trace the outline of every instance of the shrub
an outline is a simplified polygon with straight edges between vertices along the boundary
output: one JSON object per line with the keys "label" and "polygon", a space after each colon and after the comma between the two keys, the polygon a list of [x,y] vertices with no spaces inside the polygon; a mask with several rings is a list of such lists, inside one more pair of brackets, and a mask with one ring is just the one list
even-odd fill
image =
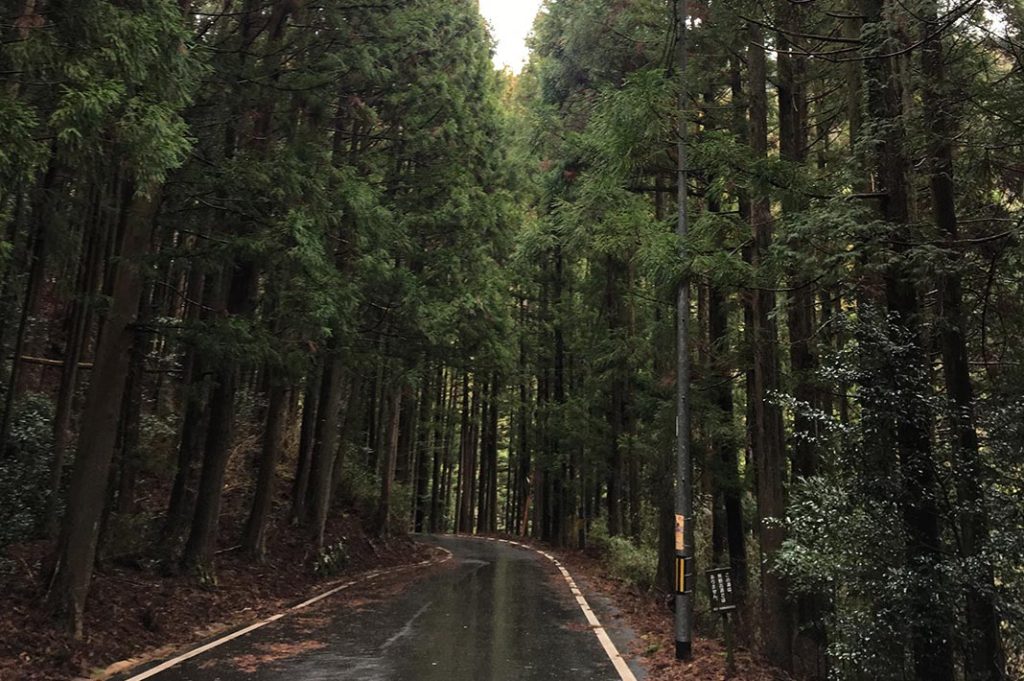
{"label": "shrub", "polygon": [[375,472],[366,466],[363,461],[366,457],[365,452],[356,452],[351,449],[345,452],[338,481],[338,490],[340,498],[347,504],[357,509],[366,517],[371,517],[376,510],[377,502],[379,495],[379,484]]}
{"label": "shrub", "polygon": [[593,528],[590,537],[591,544],[600,552],[603,561],[611,575],[634,585],[643,590],[651,590],[656,583],[657,563],[657,554],[655,549],[637,545],[625,537],[608,535],[606,524],[597,522]]}
{"label": "shrub", "polygon": [[53,403],[42,395],[29,395],[15,402],[7,445],[6,457],[0,464],[0,546],[32,538],[44,514],[49,493],[48,487],[53,446],[52,429]]}
{"label": "shrub", "polygon": [[321,578],[327,578],[335,576],[342,572],[349,562],[349,556],[343,540],[323,548],[316,557],[313,567],[314,573]]}
{"label": "shrub", "polygon": [[153,528],[159,524],[160,514],[142,512],[131,514],[112,512],[109,516],[102,541],[103,557],[113,559],[122,559],[128,557],[133,557],[137,559],[145,554],[152,547],[153,537]]}
{"label": "shrub", "polygon": [[143,413],[141,417],[139,451],[145,453],[141,462],[145,470],[152,473],[173,475],[176,457],[178,431],[177,424],[177,415],[163,417],[149,413]]}

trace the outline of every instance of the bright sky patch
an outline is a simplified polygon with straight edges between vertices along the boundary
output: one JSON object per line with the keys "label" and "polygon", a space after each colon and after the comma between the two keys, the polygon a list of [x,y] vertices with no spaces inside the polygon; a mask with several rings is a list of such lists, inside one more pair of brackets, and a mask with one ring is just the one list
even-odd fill
{"label": "bright sky patch", "polygon": [[526,39],[532,29],[534,19],[540,8],[543,0],[480,0],[480,10],[485,19],[491,24],[493,34],[498,44],[494,60],[496,67],[501,68],[506,66],[518,73],[526,63],[529,53],[526,43]]}

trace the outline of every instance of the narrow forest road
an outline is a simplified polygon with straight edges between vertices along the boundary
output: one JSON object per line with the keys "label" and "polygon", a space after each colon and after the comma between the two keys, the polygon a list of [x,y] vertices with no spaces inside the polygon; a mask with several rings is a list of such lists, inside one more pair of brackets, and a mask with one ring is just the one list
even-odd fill
{"label": "narrow forest road", "polygon": [[406,575],[353,588],[347,599],[329,599],[151,676],[138,669],[121,680],[152,678],[158,681],[326,680],[337,681],[483,681],[576,680],[619,681],[642,677],[638,669],[618,672],[606,647],[626,649],[631,633],[617,625],[605,599],[587,597],[614,643],[600,641],[563,576],[551,561],[532,550],[494,541],[449,537],[431,537],[429,541],[451,552],[453,559],[421,576]]}

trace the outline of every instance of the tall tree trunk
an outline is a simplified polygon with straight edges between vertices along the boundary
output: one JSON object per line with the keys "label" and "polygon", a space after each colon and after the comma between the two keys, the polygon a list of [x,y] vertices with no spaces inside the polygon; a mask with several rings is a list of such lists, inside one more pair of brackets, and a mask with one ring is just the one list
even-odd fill
{"label": "tall tree trunk", "polygon": [[184,568],[196,571],[202,580],[212,577],[213,559],[216,549],[223,482],[231,451],[234,435],[234,410],[239,378],[237,369],[233,366],[216,372],[209,405],[209,423],[203,448],[203,459],[196,501],[188,538],[180,561]]}
{"label": "tall tree trunk", "polygon": [[566,445],[565,420],[567,351],[565,336],[566,301],[568,285],[563,247],[560,243],[554,250],[554,315],[553,319],[554,361],[552,380],[552,392],[557,420],[548,419],[549,462],[560,462],[553,472],[551,496],[552,522],[550,537],[556,545],[563,546],[567,544],[568,532],[572,514],[571,483],[564,450]]}
{"label": "tall tree trunk", "polygon": [[353,372],[349,374],[349,378],[345,384],[341,401],[338,423],[339,427],[338,441],[339,445],[336,449],[333,466],[332,481],[332,494],[339,494],[343,492],[346,481],[344,477],[346,445],[348,441],[349,429],[353,412],[351,406],[354,396],[359,395],[362,388],[364,378],[361,374]]}
{"label": "tall tree trunk", "polygon": [[415,395],[415,391],[408,387],[403,391],[401,414],[401,420],[399,432],[399,447],[394,474],[396,482],[406,485],[413,481],[414,468],[413,464],[416,441],[417,424],[419,417]]}
{"label": "tall tree trunk", "polygon": [[105,331],[97,347],[95,364],[86,403],[68,495],[68,506],[76,511],[65,515],[62,524],[57,563],[52,579],[51,603],[76,638],[81,638],[86,599],[90,586],[97,546],[100,519],[103,514],[107,477],[113,453],[118,421],[121,411],[135,319],[142,292],[141,260],[146,251],[159,202],[159,188],[149,192],[135,191],[126,211],[123,234],[110,305],[105,317]]}
{"label": "tall tree trunk", "polygon": [[282,441],[287,419],[290,393],[287,387],[279,383],[277,377],[270,377],[271,382],[258,467],[258,474],[252,503],[243,534],[243,549],[260,562],[264,561],[267,550],[267,535],[269,520],[272,509],[276,476],[276,469],[282,447]]}
{"label": "tall tree trunk", "polygon": [[472,467],[473,449],[471,426],[472,415],[475,411],[475,404],[478,397],[478,392],[474,390],[472,410],[470,403],[470,392],[469,375],[467,371],[463,376],[462,393],[462,412],[460,430],[459,468],[457,502],[457,512],[456,533],[472,533],[472,499],[471,482],[473,475]]}
{"label": "tall tree trunk", "polygon": [[[794,411],[791,475],[795,478],[811,477],[817,473],[817,422],[807,411],[821,408],[814,382],[817,362],[814,348],[814,292],[812,278],[798,267],[791,274],[791,290],[787,308],[793,395],[801,406]],[[808,133],[808,110],[805,51],[796,36],[803,34],[799,7],[783,0],[776,2],[779,30],[776,37],[778,56],[779,145],[781,158],[795,165],[805,164]],[[797,597],[797,626],[794,644],[794,671],[799,675],[815,679],[827,678],[827,637],[825,604],[822,598],[802,595]],[[806,208],[806,201],[792,194],[783,200],[783,212],[795,215]]]}
{"label": "tall tree trunk", "polygon": [[[182,558],[182,565],[198,569],[205,578],[212,575],[212,561],[216,547],[223,481],[233,443],[237,394],[243,378],[241,360],[227,359],[216,371],[215,386],[211,398],[210,424],[206,440],[197,501],[191,529]],[[250,99],[245,95],[256,95],[256,106],[253,110],[229,120],[225,133],[225,158],[233,159],[240,144],[265,158],[269,150],[277,93],[271,90],[248,92],[254,83],[250,81],[236,83],[232,108],[243,106]],[[268,82],[275,83],[280,73],[281,54],[278,48],[283,38],[290,14],[301,7],[302,0],[280,0],[274,4],[265,24],[258,25],[258,0],[246,0],[240,22],[241,49],[238,54],[243,66],[252,53],[255,42],[262,31],[266,30],[268,38],[258,65],[262,77]],[[231,262],[226,311],[229,316],[245,319],[251,317],[255,307],[258,273],[252,258],[245,254],[238,262]],[[236,129],[238,118],[252,124],[247,130]],[[250,230],[243,224],[238,232],[244,235]]]}
{"label": "tall tree trunk", "polygon": [[19,394],[19,387],[24,351],[30,318],[36,307],[45,274],[46,258],[46,235],[52,219],[54,199],[51,193],[57,185],[59,174],[56,160],[52,159],[42,182],[32,213],[30,228],[31,235],[26,250],[26,269],[28,273],[23,296],[22,306],[16,331],[15,340],[2,415],[0,419],[0,462],[6,457],[6,451],[13,415],[13,409],[16,398]]}
{"label": "tall tree trunk", "polygon": [[132,345],[121,423],[120,474],[118,482],[117,503],[117,512],[124,514],[133,514],[137,511],[136,492],[141,453],[139,449],[141,434],[141,424],[145,363],[145,338],[141,332],[137,331]]}
{"label": "tall tree trunk", "polygon": [[308,517],[309,481],[310,482],[316,427],[318,421],[321,386],[324,368],[323,357],[319,356],[307,375],[303,396],[299,446],[295,477],[293,481],[291,515],[293,523],[305,523]]}
{"label": "tall tree trunk", "polygon": [[323,549],[326,523],[330,507],[333,484],[332,477],[338,444],[340,411],[344,388],[344,363],[336,342],[332,341],[327,357],[321,385],[320,403],[313,456],[313,466],[310,485],[312,494],[311,505],[311,535],[317,549]]}
{"label": "tall tree trunk", "polygon": [[[175,540],[182,533],[191,506],[188,489],[192,478],[192,469],[204,442],[207,423],[205,406],[209,390],[209,385],[198,348],[191,343],[187,348],[184,361],[182,390],[185,414],[182,421],[174,479],[165,520],[161,533],[162,543],[166,544]],[[188,303],[186,318],[197,318],[201,313],[198,308],[208,306],[213,300],[213,287],[207,285],[207,277],[197,267],[193,267],[188,277],[187,296],[189,301],[203,301],[203,305]]]}
{"label": "tall tree trunk", "polygon": [[474,510],[478,492],[478,469],[480,456],[481,426],[482,422],[481,418],[482,408],[486,385],[482,386],[476,376],[474,376],[470,414],[470,424],[468,448],[469,464],[467,472],[467,480],[468,488],[465,492],[468,496],[468,503],[466,507],[467,517],[466,530],[471,534],[478,531],[477,524],[479,519],[475,517]]}
{"label": "tall tree trunk", "polygon": [[479,463],[476,504],[477,508],[477,529],[480,534],[488,534],[491,530],[488,525],[489,519],[489,510],[488,506],[490,477],[488,444],[490,438],[488,417],[491,397],[491,386],[489,381],[485,381],[481,389],[482,396],[481,403],[481,418],[480,422],[481,434],[479,445]]}
{"label": "tall tree trunk", "polygon": [[[887,39],[886,0],[864,0],[865,35],[870,25],[880,36],[866,45],[875,52],[866,63],[868,90],[868,110],[882,130],[875,157],[878,190],[884,195],[882,210],[884,219],[897,230],[893,237],[896,252],[885,272],[885,292],[887,305],[894,322],[909,333],[913,347],[889,367],[892,375],[902,377],[901,411],[896,416],[896,442],[901,470],[903,519],[907,548],[906,560],[914,585],[909,596],[911,611],[908,617],[915,674],[919,681],[952,681],[954,674],[952,646],[948,645],[952,633],[947,613],[937,611],[931,604],[932,591],[940,582],[938,569],[942,558],[941,530],[936,498],[937,481],[930,434],[932,415],[922,394],[929,390],[920,327],[918,294],[906,245],[914,240],[910,225],[909,166],[905,145],[902,86],[894,58],[889,55],[894,44]],[[906,339],[897,337],[892,340],[904,346]]]}
{"label": "tall tree trunk", "polygon": [[489,531],[495,533],[498,529],[497,525],[498,485],[498,439],[499,401],[501,394],[499,386],[499,375],[494,373],[491,380],[491,389],[490,411],[488,417],[488,428],[489,437],[487,445],[488,465],[490,477],[488,492]]}
{"label": "tall tree trunk", "polygon": [[452,372],[450,379],[451,384],[449,402],[450,406],[446,418],[443,452],[443,470],[442,495],[438,517],[439,521],[438,528],[446,531],[449,526],[449,518],[453,519],[451,526],[454,531],[455,523],[454,518],[457,513],[457,505],[453,512],[452,504],[454,456],[453,451],[456,423],[458,413],[456,405],[459,397],[459,386],[456,372]]}
{"label": "tall tree trunk", "polygon": [[[806,161],[807,125],[806,70],[804,59],[799,56],[801,47],[795,44],[789,34],[799,33],[801,28],[797,15],[799,9],[782,0],[778,3],[779,23],[784,30],[777,33],[779,81],[778,89],[780,129],[779,138],[781,159],[799,165]],[[787,308],[791,350],[790,355],[794,385],[794,398],[812,408],[819,407],[813,381],[817,362],[812,344],[814,339],[814,293],[812,282],[804,272],[792,272],[791,293]],[[805,411],[798,409],[795,415],[794,429],[795,435],[792,457],[794,475],[800,477],[813,476],[817,470],[816,451],[814,442],[815,424]],[[786,213],[795,214],[806,208],[806,200],[788,196],[783,202],[783,209]]]}
{"label": "tall tree trunk", "polygon": [[550,440],[548,432],[550,428],[550,383],[546,363],[543,359],[537,371],[537,409],[538,417],[536,441],[540,451],[534,459],[534,469],[532,473],[532,486],[534,493],[532,526],[534,538],[549,540],[548,512],[549,506],[549,476],[547,467],[550,459]]}
{"label": "tall tree trunk", "polygon": [[974,392],[970,371],[963,300],[963,289],[957,261],[961,258],[959,224],[956,208],[952,141],[956,135],[956,124],[952,115],[952,94],[946,73],[941,34],[932,29],[938,23],[936,3],[926,5],[922,32],[931,36],[924,44],[921,55],[924,90],[923,103],[927,122],[930,184],[935,222],[946,242],[948,257],[954,259],[943,270],[939,283],[941,305],[940,336],[945,388],[951,407],[950,420],[954,433],[954,458],[957,476],[961,554],[970,566],[978,566],[966,574],[966,640],[964,644],[964,672],[966,681],[998,681],[1004,678],[1006,666],[1000,631],[1000,619],[993,600],[994,582],[993,569],[983,556],[989,533],[989,520],[982,478],[979,444],[974,412]]}
{"label": "tall tree trunk", "polygon": [[611,427],[609,437],[609,446],[610,450],[607,485],[608,533],[613,536],[622,534],[623,460],[621,442],[623,428],[622,417],[624,410],[624,397],[621,382],[614,381],[612,387],[610,410]]}
{"label": "tall tree trunk", "polygon": [[530,416],[529,375],[526,357],[525,328],[527,307],[525,298],[521,298],[519,307],[521,330],[519,340],[519,435],[518,478],[517,486],[518,490],[517,500],[519,505],[516,520],[516,534],[522,537],[527,535],[531,496],[530,492],[532,460],[529,438],[531,420]]}
{"label": "tall tree trunk", "polygon": [[421,427],[417,444],[417,470],[414,494],[413,528],[418,534],[426,531],[434,497],[431,492],[431,483],[436,484],[436,479],[439,474],[438,468],[439,430],[437,425],[442,418],[444,407],[443,367],[438,366],[432,385],[429,380],[424,382],[420,407],[421,418],[420,423]]}
{"label": "tall tree trunk", "polygon": [[151,276],[145,285],[140,307],[135,337],[132,348],[128,375],[125,388],[126,393],[121,425],[122,433],[120,457],[121,461],[120,477],[118,483],[117,506],[118,513],[133,514],[137,511],[136,491],[142,456],[140,449],[145,380],[145,362],[151,340],[145,329],[152,323],[153,312],[152,299],[155,291]]}
{"label": "tall tree trunk", "polygon": [[444,510],[443,504],[447,491],[445,477],[446,463],[448,459],[450,442],[448,434],[454,408],[455,390],[455,379],[441,366],[439,370],[438,403],[434,438],[433,465],[429,520],[430,533],[436,533],[442,530]]}
{"label": "tall tree trunk", "polygon": [[[0,275],[0,349],[6,352],[7,344],[7,333],[10,319],[17,307],[17,296],[14,290],[16,268],[12,262],[5,259],[0,261],[0,265],[3,269]],[[17,251],[18,235],[25,231],[24,225],[28,222],[25,191],[19,186],[14,187],[14,204],[12,208],[12,217],[8,224],[5,239],[13,252]],[[27,249],[31,250],[31,235],[28,236],[29,245]]]}
{"label": "tall tree trunk", "polygon": [[[784,482],[786,466],[781,409],[774,403],[772,394],[780,389],[777,328],[775,322],[775,296],[771,289],[771,280],[762,270],[773,236],[773,219],[769,199],[755,196],[751,203],[750,219],[753,231],[752,266],[759,275],[757,287],[751,293],[752,334],[754,342],[752,407],[753,419],[753,455],[757,477],[757,499],[760,522],[759,539],[762,556],[762,596],[761,619],[764,629],[764,650],[768,660],[784,669],[791,669],[793,627],[784,581],[775,571],[774,562],[783,544],[785,531],[778,522],[784,518],[786,506]],[[750,143],[755,158],[766,158],[768,150],[768,106],[766,88],[767,77],[764,39],[759,25],[751,24],[748,56],[750,87]]]}
{"label": "tall tree trunk", "polygon": [[48,538],[56,538],[59,528],[59,518],[60,496],[66,459],[72,436],[72,420],[78,384],[79,367],[85,347],[87,333],[90,325],[89,298],[96,290],[100,268],[100,245],[103,240],[102,233],[110,227],[103,217],[100,205],[104,193],[102,188],[97,188],[92,216],[83,245],[85,256],[75,295],[71,303],[68,337],[64,355],[60,384],[55,402],[55,413],[53,426],[54,438],[54,449],[50,472],[49,493],[40,534]]}
{"label": "tall tree trunk", "polygon": [[708,315],[711,352],[713,357],[711,378],[715,383],[713,401],[719,412],[720,423],[713,444],[715,455],[715,465],[719,468],[718,485],[721,496],[724,515],[724,548],[728,548],[729,564],[733,571],[734,586],[741,602],[745,596],[747,588],[747,558],[742,504],[743,486],[738,466],[737,441],[729,435],[734,413],[732,390],[732,368],[719,358],[728,355],[728,306],[724,293],[717,287],[712,286],[709,291]]}
{"label": "tall tree trunk", "polygon": [[629,531],[633,540],[640,543],[643,529],[642,516],[641,461],[635,449],[636,443],[636,420],[634,412],[635,392],[635,370],[629,362],[629,356],[633,354],[637,333],[636,314],[633,296],[633,291],[636,285],[636,264],[630,261],[623,264],[625,290],[621,302],[621,322],[626,344],[626,356],[620,360],[623,380],[623,433],[627,439],[626,444],[626,462],[629,493]]}
{"label": "tall tree trunk", "polygon": [[497,374],[492,374],[484,389],[486,397],[483,401],[481,413],[482,431],[480,450],[478,525],[480,533],[494,533],[497,529],[497,447],[498,379]]}
{"label": "tall tree trunk", "polygon": [[[182,557],[182,566],[197,571],[202,579],[212,578],[213,560],[216,549],[224,478],[234,442],[237,396],[241,379],[241,367],[237,361],[227,360],[215,371],[214,384],[210,400],[209,423],[204,447],[197,499],[190,532]],[[250,261],[234,264],[230,275],[225,312],[230,316],[244,317],[251,313],[254,303],[253,297],[256,287],[256,270]]]}
{"label": "tall tree trunk", "polygon": [[396,465],[399,449],[401,411],[403,402],[404,386],[399,383],[391,388],[388,400],[387,421],[387,448],[384,454],[381,475],[381,485],[376,524],[378,534],[384,536],[390,534],[391,505],[393,485],[395,480]]}

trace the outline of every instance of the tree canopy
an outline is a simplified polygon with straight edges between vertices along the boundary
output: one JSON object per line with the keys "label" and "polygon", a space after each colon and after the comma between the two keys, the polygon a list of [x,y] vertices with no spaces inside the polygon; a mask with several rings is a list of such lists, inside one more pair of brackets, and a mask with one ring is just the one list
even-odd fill
{"label": "tree canopy", "polygon": [[[491,36],[475,2],[431,0],[1,0],[0,22],[0,545],[48,540],[40,600],[74,636],[82,637],[91,581],[113,556],[136,555],[215,588],[218,550],[230,542],[262,561],[271,535],[299,526],[318,570],[336,554],[330,519],[353,510],[380,536],[410,531],[520,534],[562,546],[600,548],[619,577],[672,592],[679,287],[687,285],[697,566],[731,566],[741,602],[741,636],[774,664],[802,678],[996,681],[1024,673],[1024,345],[1022,29],[1020,6],[988,0],[776,0],[546,0],[534,25],[531,60],[520,74],[493,69]],[[697,627],[712,636],[718,622],[698,604]],[[674,232],[680,210],[690,218],[685,238]],[[686,71],[676,56],[685,28]]]}

